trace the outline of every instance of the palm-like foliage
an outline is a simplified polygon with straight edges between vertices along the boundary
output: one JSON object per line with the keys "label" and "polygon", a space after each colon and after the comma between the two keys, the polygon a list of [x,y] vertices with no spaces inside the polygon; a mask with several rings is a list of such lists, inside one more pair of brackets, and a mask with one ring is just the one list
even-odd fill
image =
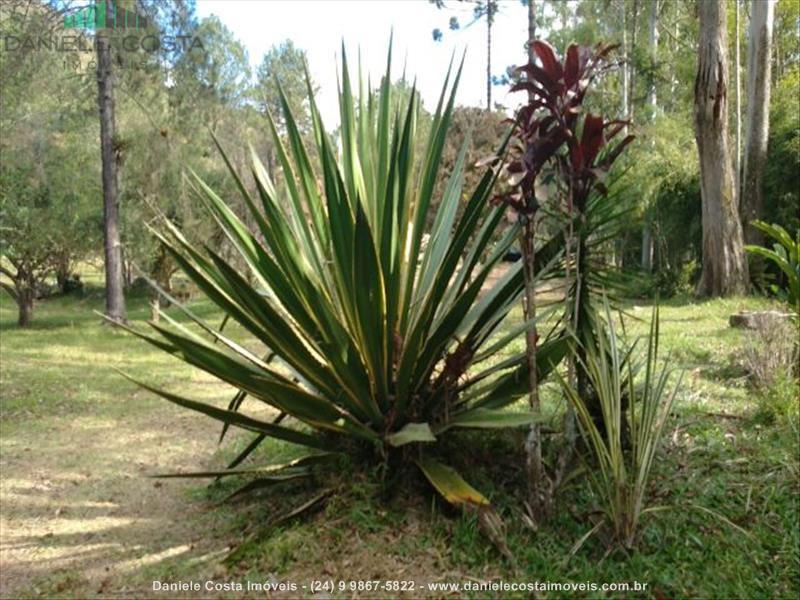
{"label": "palm-like foliage", "polygon": [[[253,231],[200,178],[195,178],[199,195],[249,272],[252,282],[212,248],[196,248],[168,221],[158,237],[180,267],[223,312],[241,325],[264,349],[254,352],[219,332],[183,308],[203,332],[203,336],[165,316],[171,327],[152,324],[159,337],[136,333],[149,342],[241,390],[226,410],[145,386],[170,401],[258,435],[231,467],[238,465],[265,436],[277,438],[322,452],[341,451],[351,439],[373,448],[376,456],[387,463],[397,447],[416,444],[419,451],[401,454],[414,458],[434,485],[451,502],[480,505],[486,501],[450,470],[423,455],[423,448],[454,427],[503,427],[530,424],[531,414],[500,411],[515,398],[502,392],[506,379],[493,375],[522,361],[520,355],[494,366],[489,360],[512,336],[486,343],[520,296],[523,283],[519,264],[511,268],[487,291],[481,290],[518,233],[512,226],[497,244],[490,242],[504,210],[488,203],[497,174],[489,168],[474,191],[468,194],[461,218],[456,215],[463,196],[464,151],[460,155],[430,231],[425,230],[460,73],[448,73],[422,157],[416,152],[417,91],[392,115],[391,56],[377,97],[363,90],[355,97],[344,51],[340,87],[340,147],[335,148],[309,90],[314,152],[307,150],[285,96],[281,95],[287,137],[283,140],[271,117],[270,124],[286,189],[280,192],[254,152],[251,169],[257,194],[253,197],[220,147],[244,199]],[[267,423],[239,412],[245,397],[265,403],[289,418]],[[540,354],[542,376],[562,357],[565,344],[558,338],[544,345]],[[540,251],[539,274],[558,257],[560,235]],[[277,472],[272,468],[263,483],[273,482]],[[291,475],[308,467],[290,465]]]}
{"label": "palm-like foliage", "polygon": [[[620,235],[626,217],[633,207],[624,202],[617,175],[608,180],[612,166],[635,137],[627,134],[628,122],[608,119],[587,111],[584,102],[595,80],[614,66],[608,56],[617,46],[600,44],[592,48],[570,44],[562,60],[548,43],[537,39],[531,43],[537,58],[516,70],[526,77],[510,90],[528,92],[528,102],[517,111],[508,155],[504,170],[507,175],[506,190],[496,198],[514,209],[526,225],[521,242],[526,261],[538,256],[539,249],[534,248],[535,219],[541,209],[565,224],[567,253],[560,273],[566,280],[564,321],[579,343],[573,348],[579,359],[585,346],[593,345],[593,318],[600,305],[600,298],[617,297],[629,278],[608,263],[608,244]],[[577,366],[578,389],[582,397],[591,403],[587,378],[579,360]],[[557,200],[536,197],[535,185],[550,179]],[[534,277],[530,276],[526,282],[530,306],[535,286]],[[532,340],[535,336],[529,337],[529,353],[534,356]],[[594,403],[592,409],[600,419],[599,407]],[[524,364],[519,371],[529,372]]]}
{"label": "palm-like foliage", "polygon": [[752,225],[771,238],[775,240],[772,249],[755,245],[746,245],[746,250],[770,261],[779,269],[787,282],[785,289],[778,285],[772,284],[772,291],[782,300],[790,304],[798,317],[800,318],[800,232],[794,241],[790,234],[780,225],[767,223],[762,221],[754,221]]}

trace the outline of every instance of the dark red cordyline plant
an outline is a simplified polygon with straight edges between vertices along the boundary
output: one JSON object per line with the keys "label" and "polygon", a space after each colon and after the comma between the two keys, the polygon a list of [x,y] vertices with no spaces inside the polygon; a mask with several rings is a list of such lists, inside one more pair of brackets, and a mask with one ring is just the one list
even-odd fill
{"label": "dark red cordyline plant", "polygon": [[602,152],[626,127],[628,122],[619,120],[606,120],[601,116],[587,113],[583,116],[583,100],[595,77],[611,67],[607,56],[617,45],[599,45],[594,48],[581,47],[575,44],[569,46],[563,65],[558,59],[552,46],[542,41],[534,41],[533,47],[541,66],[531,62],[518,68],[517,72],[525,75],[525,79],[514,85],[510,91],[526,91],[530,101],[518,110],[512,122],[515,126],[514,141],[511,146],[511,159],[506,166],[510,191],[496,199],[507,203],[523,215],[532,215],[538,207],[534,195],[534,181],[547,164],[559,166],[570,193],[567,201],[584,207],[592,188],[605,194],[602,178],[625,147],[634,139],[629,134],[611,148]]}
{"label": "dark red cordyline plant", "polygon": [[[573,244],[575,248],[575,271],[568,322],[581,339],[589,329],[586,304],[588,288],[583,279],[586,265],[586,231],[582,231],[573,239],[573,222],[577,211],[579,218],[584,216],[589,198],[593,190],[605,196],[607,190],[602,180],[616,159],[634,137],[629,135],[612,145],[612,141],[626,129],[627,121],[611,120],[584,111],[583,101],[595,77],[611,67],[608,57],[615,45],[601,45],[591,48],[570,45],[562,64],[551,45],[536,40],[532,44],[537,60],[520,67],[517,72],[526,76],[510,90],[528,93],[528,103],[520,108],[512,121],[514,128],[509,159],[506,164],[508,190],[494,199],[506,204],[516,211],[523,226],[520,240],[524,264],[525,294],[525,319],[530,322],[535,316],[535,287],[533,266],[535,257],[535,217],[540,205],[535,192],[536,180],[545,168],[552,169],[565,195],[570,230],[566,242],[568,280]],[[532,517],[540,521],[550,510],[554,494],[562,478],[567,459],[562,460],[552,478],[545,471],[541,454],[541,433],[538,424],[533,424],[526,444]],[[538,384],[535,366],[538,336],[533,326],[526,337],[530,391],[529,406],[534,413],[539,411]],[[586,374],[578,367],[578,392],[584,399],[588,394]]]}

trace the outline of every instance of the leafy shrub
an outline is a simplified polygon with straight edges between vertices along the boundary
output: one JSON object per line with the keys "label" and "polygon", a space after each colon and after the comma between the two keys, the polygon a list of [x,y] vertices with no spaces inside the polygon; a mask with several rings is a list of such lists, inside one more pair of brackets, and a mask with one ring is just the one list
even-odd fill
{"label": "leafy shrub", "polygon": [[[199,177],[195,177],[196,191],[250,273],[244,275],[210,247],[195,247],[169,219],[157,237],[189,279],[253,339],[240,343],[222,334],[185,307],[180,307],[203,335],[162,314],[170,327],[150,323],[160,337],[133,332],[154,345],[240,389],[226,410],[141,384],[171,402],[256,434],[252,444],[225,471],[201,475],[220,476],[243,472],[234,468],[267,436],[308,448],[314,453],[285,465],[245,471],[260,475],[242,491],[307,475],[312,464],[341,452],[362,458],[366,452],[387,471],[412,460],[448,502],[479,508],[482,516],[489,501],[452,470],[431,457],[435,442],[453,428],[492,428],[529,425],[533,415],[502,411],[516,397],[508,391],[518,372],[502,373],[525,363],[521,354],[500,362],[489,360],[520,332],[487,342],[522,294],[521,265],[515,265],[486,292],[483,285],[518,233],[513,226],[496,245],[490,242],[504,210],[488,203],[497,174],[487,168],[458,218],[464,175],[464,150],[459,156],[430,230],[425,231],[453,107],[460,68],[451,87],[447,78],[424,145],[415,143],[419,96],[413,88],[393,118],[389,66],[377,96],[354,96],[344,51],[341,80],[339,152],[324,127],[309,84],[314,148],[307,149],[285,96],[281,93],[286,142],[270,116],[270,125],[286,188],[282,195],[253,151],[250,164],[257,194],[252,196],[220,146],[248,210],[243,220]],[[538,364],[543,378],[565,351],[566,344],[557,338],[542,344]],[[245,397],[272,406],[280,415],[272,423],[240,413]],[[560,234],[541,246],[537,275],[559,255]],[[430,239],[422,250],[424,234]]]}
{"label": "leafy shrub", "polygon": [[769,138],[769,157],[764,170],[764,218],[768,221],[780,224],[791,233],[797,232],[800,227],[800,214],[797,209],[800,204],[800,129],[797,125],[800,121],[800,103],[796,100],[800,94],[800,66],[794,65],[776,84],[771,95]]}
{"label": "leafy shrub", "polygon": [[[616,272],[605,263],[603,244],[615,238],[614,232],[625,213],[609,194],[608,175],[614,163],[635,137],[627,134],[627,122],[612,120],[587,110],[584,101],[595,79],[610,68],[609,54],[615,49],[615,45],[599,44],[593,48],[570,45],[561,59],[553,47],[541,40],[531,40],[532,48],[537,58],[518,68],[526,77],[511,88],[511,92],[526,92],[529,101],[515,112],[508,162],[504,167],[508,189],[497,197],[497,201],[512,208],[522,226],[520,244],[524,272],[525,300],[523,307],[525,320],[534,320],[536,305],[536,276],[535,272],[537,215],[541,212],[560,216],[565,230],[568,266],[564,273],[566,286],[564,323],[575,333],[579,346],[593,335],[586,317],[592,312],[592,297],[618,284]],[[557,471],[552,478],[546,474],[541,451],[542,443],[540,425],[534,424],[526,444],[531,497],[530,512],[538,520],[550,511],[554,491],[562,477]],[[537,332],[533,327],[525,337],[529,364],[529,406],[535,414],[540,410],[535,364],[537,359]],[[585,400],[589,394],[586,377],[580,365],[577,371],[578,392]],[[542,189],[548,180],[557,191],[552,198]]]}
{"label": "leafy shrub", "polygon": [[71,273],[64,281],[62,287],[62,292],[65,294],[71,294],[82,295],[84,290],[84,285],[79,273]]}
{"label": "leafy shrub", "polygon": [[784,374],[778,374],[772,378],[771,384],[758,390],[757,396],[758,404],[755,416],[756,420],[771,424],[780,422],[784,419],[788,419],[790,423],[795,424],[800,416],[800,384],[796,376],[788,376]]}
{"label": "leafy shrub", "polygon": [[746,246],[747,251],[766,259],[779,269],[778,281],[784,281],[784,286],[779,283],[772,284],[770,288],[777,297],[791,306],[799,320],[800,318],[800,230],[794,240],[784,228],[776,224],[769,224],[762,221],[755,221],[751,224],[776,242],[771,249],[759,246],[751,245]]}
{"label": "leafy shrub", "polygon": [[650,297],[669,297],[692,294],[699,271],[699,266],[696,260],[692,259],[679,264],[664,266],[648,276],[644,274],[638,275],[643,284],[640,289],[639,296]]}

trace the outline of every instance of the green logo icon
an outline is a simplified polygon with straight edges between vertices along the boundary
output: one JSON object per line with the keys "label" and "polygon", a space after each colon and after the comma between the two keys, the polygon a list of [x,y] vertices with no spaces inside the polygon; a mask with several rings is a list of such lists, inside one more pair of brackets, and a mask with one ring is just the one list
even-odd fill
{"label": "green logo icon", "polygon": [[139,16],[136,12],[119,7],[115,0],[95,0],[95,4],[86,7],[73,14],[64,16],[64,29],[142,29],[147,27],[148,22],[147,18]]}

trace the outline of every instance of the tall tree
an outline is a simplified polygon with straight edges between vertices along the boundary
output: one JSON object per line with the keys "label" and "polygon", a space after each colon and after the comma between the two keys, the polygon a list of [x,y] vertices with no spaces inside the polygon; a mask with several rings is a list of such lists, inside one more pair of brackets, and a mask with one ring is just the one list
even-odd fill
{"label": "tall tree", "polygon": [[620,4],[621,8],[621,15],[622,31],[621,44],[622,56],[624,57],[625,63],[620,71],[621,79],[621,119],[627,119],[629,107],[628,99],[629,93],[629,72],[630,74],[629,63],[630,59],[628,55],[627,17],[627,4],[625,0],[621,0]]}
{"label": "tall tree", "polygon": [[[492,111],[491,94],[491,89],[494,82],[491,69],[492,31],[495,17],[499,9],[499,4],[498,0],[470,0],[474,3],[473,16],[473,20],[466,26],[469,26],[485,18],[487,27],[487,57],[486,70],[487,110]],[[449,28],[454,31],[460,29],[461,25],[456,17],[451,17],[449,21]],[[434,41],[441,41],[443,37],[442,31],[437,27],[432,32]],[[446,7],[443,0],[428,0],[439,9]]]}
{"label": "tall tree", "polygon": [[751,6],[751,18],[749,31],[746,130],[746,144],[744,156],[742,187],[742,212],[745,241],[751,244],[760,244],[764,241],[762,234],[749,224],[762,216],[764,203],[763,193],[762,176],[767,157],[769,128],[769,113],[771,89],[771,70],[772,38],[774,15],[774,0],[753,0]]}
{"label": "tall tree", "polygon": [[[106,286],[106,315],[111,321],[124,322],[126,317],[122,257],[122,249],[120,235],[117,166],[117,153],[115,149],[114,76],[112,69],[111,42],[108,36],[98,32],[96,37],[98,98],[100,130],[104,219],[105,282]],[[111,14],[113,4],[106,0],[106,14]]]}
{"label": "tall tree", "polygon": [[744,293],[748,277],[743,247],[742,225],[739,217],[738,196],[735,184],[728,131],[728,105],[727,92],[729,77],[728,69],[726,7],[726,0],[707,0],[698,4],[699,19],[700,23],[697,71],[694,90],[694,113],[695,133],[700,165],[703,235],[702,274],[697,288],[698,294],[706,296],[720,296]]}
{"label": "tall tree", "polygon": [[216,133],[220,123],[229,109],[243,106],[249,98],[250,67],[246,48],[216,16],[212,15],[200,21],[195,32],[196,37],[202,40],[202,48],[192,48],[177,59],[173,73],[174,83],[173,103],[188,104],[199,108],[200,114],[193,111],[187,113],[184,120],[200,120],[204,122],[204,129],[209,128]]}
{"label": "tall tree", "polygon": [[634,0],[632,10],[630,48],[627,62],[630,73],[629,72],[628,117],[631,121],[634,117],[635,105],[635,92],[636,74],[635,63],[637,47],[638,27],[638,18],[640,6],[640,0]]}
{"label": "tall tree", "polygon": [[[254,90],[256,105],[261,112],[269,111],[281,133],[285,135],[285,124],[277,82],[286,97],[293,115],[302,134],[311,131],[311,117],[305,72],[305,65],[307,61],[305,50],[296,47],[292,40],[288,39],[273,46],[264,55],[256,71],[256,86]],[[316,91],[318,87],[312,84]]]}
{"label": "tall tree", "polygon": [[735,35],[735,104],[735,177],[737,190],[741,193],[741,88],[741,80],[740,35],[740,0],[735,0],[735,23],[734,27]]}
{"label": "tall tree", "polygon": [[[529,61],[533,61],[535,57],[532,44],[536,37],[536,14],[535,16],[536,5],[535,0],[527,0],[528,33],[528,55]],[[529,95],[529,99],[532,98],[532,91]]]}
{"label": "tall tree", "polygon": [[486,68],[487,86],[487,110],[492,111],[491,94],[492,83],[491,62],[492,36],[492,29],[496,12],[497,12],[498,5],[496,0],[487,0],[484,2],[478,2],[475,9],[476,20],[485,15],[487,27],[487,64]]}
{"label": "tall tree", "polygon": [[656,78],[655,74],[657,69],[659,36],[659,16],[662,5],[661,0],[653,0],[650,4],[650,11],[648,15],[648,51],[650,66],[650,76],[648,80],[647,101],[652,110],[655,114],[657,107],[657,93]]}
{"label": "tall tree", "polygon": [[[650,64],[650,74],[647,89],[647,103],[650,108],[650,119],[655,119],[658,105],[657,98],[656,77],[655,77],[659,38],[658,21],[660,6],[659,0],[653,0],[650,4],[650,11],[648,15],[648,56]],[[641,267],[646,272],[650,272],[652,268],[653,250],[652,227],[650,219],[646,214],[644,221],[642,232]]]}

